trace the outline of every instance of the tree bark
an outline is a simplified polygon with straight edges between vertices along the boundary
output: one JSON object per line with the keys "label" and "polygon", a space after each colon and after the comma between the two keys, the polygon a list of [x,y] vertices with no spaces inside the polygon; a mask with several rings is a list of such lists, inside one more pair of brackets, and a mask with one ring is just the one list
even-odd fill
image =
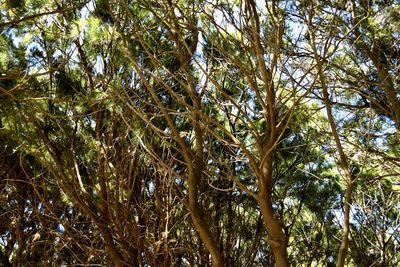
{"label": "tree bark", "polygon": [[261,172],[262,176],[260,180],[260,191],[257,197],[257,201],[260,207],[263,218],[264,223],[267,229],[268,235],[269,237],[268,242],[271,247],[275,260],[277,267],[283,267],[290,266],[287,253],[287,239],[284,234],[283,227],[283,223],[281,219],[278,214],[274,210],[272,204],[272,165],[273,161],[271,148],[265,152],[268,154],[265,157],[264,161],[261,165]]}
{"label": "tree bark", "polygon": [[269,237],[268,242],[273,252],[277,266],[280,267],[290,266],[288,259],[287,250],[287,239],[283,232],[282,225],[278,216],[274,213],[271,201],[269,197],[259,196],[258,203],[260,207],[263,217],[264,224],[266,225]]}
{"label": "tree bark", "polygon": [[[189,170],[188,184],[189,188],[189,207],[192,220],[195,227],[211,256],[213,266],[218,267],[224,266],[224,262],[223,255],[211,233],[207,225],[198,202],[198,188],[202,178],[204,166],[203,151],[203,138],[202,131],[199,124],[200,120],[198,112],[200,111],[201,104],[199,96],[195,93],[193,82],[189,82],[189,87],[193,100],[194,110],[192,114],[192,119],[194,124],[195,142],[196,145],[194,159],[194,163]],[[188,70],[186,73],[189,74]]]}

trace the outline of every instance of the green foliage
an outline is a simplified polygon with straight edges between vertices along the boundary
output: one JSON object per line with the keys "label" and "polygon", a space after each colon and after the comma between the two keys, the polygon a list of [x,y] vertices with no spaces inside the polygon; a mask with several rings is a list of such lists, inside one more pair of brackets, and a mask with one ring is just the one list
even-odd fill
{"label": "green foliage", "polygon": [[[399,122],[400,110],[398,68],[399,4],[382,1],[357,1],[353,11],[341,1],[320,1],[313,6],[293,1],[277,1],[276,6],[255,4],[259,20],[259,32],[250,6],[239,1],[206,2],[202,1],[9,1],[1,5],[0,12],[0,235],[0,266],[119,265],[123,261],[134,266],[211,266],[210,251],[193,219],[193,191],[204,224],[223,256],[226,266],[273,266],[276,260],[269,220],[263,217],[261,188],[265,178],[264,160],[270,160],[271,180],[266,183],[273,216],[288,241],[286,252],[292,266],[335,266],[342,232],[343,203],[348,182],[346,174],[354,178],[350,220],[350,238],[347,262],[348,266],[396,266],[400,241],[396,235],[399,222]],[[332,129],[326,110],[327,102],[332,108],[336,129]],[[337,133],[347,165],[343,163],[333,131]],[[189,182],[193,169],[200,169],[195,186]],[[324,78],[316,70],[317,58],[321,61]],[[278,27],[284,27],[282,40],[277,40]],[[328,92],[328,100],[324,99],[322,77]],[[305,35],[299,28],[308,29],[312,34]],[[318,57],[311,48],[314,41]],[[193,55],[189,50],[196,44]]]}

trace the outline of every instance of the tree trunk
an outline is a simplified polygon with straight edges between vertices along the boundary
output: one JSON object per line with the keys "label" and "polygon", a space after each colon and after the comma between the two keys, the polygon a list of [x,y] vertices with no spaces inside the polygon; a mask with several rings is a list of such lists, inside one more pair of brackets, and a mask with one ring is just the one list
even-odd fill
{"label": "tree trunk", "polygon": [[262,176],[260,180],[260,191],[257,198],[257,201],[260,207],[263,218],[264,223],[267,229],[268,235],[269,236],[268,241],[270,245],[275,258],[276,264],[279,267],[283,267],[290,266],[288,259],[287,250],[287,239],[284,234],[283,227],[283,223],[279,215],[274,212],[272,205],[272,165],[273,161],[271,149],[268,149],[264,161],[261,166],[261,172]]}
{"label": "tree trunk", "polygon": [[335,266],[339,267],[343,267],[345,266],[345,262],[348,250],[348,238],[350,230],[350,211],[352,199],[352,195],[353,183],[349,183],[346,192],[344,208],[343,229],[342,236],[342,240],[338,255],[337,265]]}
{"label": "tree trunk", "polygon": [[[203,143],[202,132],[199,126],[199,115],[194,112],[192,116],[195,123],[194,127],[196,147],[196,152],[194,162],[192,166],[189,171],[188,183],[189,189],[189,204],[190,214],[195,228],[199,234],[202,241],[204,242],[205,246],[211,255],[212,263],[213,267],[220,267],[224,266],[224,262],[222,252],[218,247],[217,243],[213,237],[212,234],[207,225],[198,202],[198,195],[199,185],[201,181],[204,166],[203,157]],[[201,109],[200,108],[200,100],[198,97],[194,99],[194,105],[197,110]]]}
{"label": "tree trunk", "polygon": [[263,216],[263,220],[268,232],[269,237],[268,242],[270,245],[275,258],[276,264],[279,267],[283,267],[290,266],[288,259],[287,250],[287,239],[283,232],[282,225],[278,216],[274,212],[272,206],[271,200],[267,197],[263,197],[259,196],[257,200],[261,210]]}
{"label": "tree trunk", "polygon": [[197,201],[197,195],[198,197],[197,189],[191,186],[192,182],[189,177],[189,206],[191,218],[193,222],[194,226],[196,230],[199,234],[201,239],[204,243],[211,256],[212,264],[215,267],[224,267],[224,262],[222,254],[215,241],[212,237],[211,233],[207,226]]}

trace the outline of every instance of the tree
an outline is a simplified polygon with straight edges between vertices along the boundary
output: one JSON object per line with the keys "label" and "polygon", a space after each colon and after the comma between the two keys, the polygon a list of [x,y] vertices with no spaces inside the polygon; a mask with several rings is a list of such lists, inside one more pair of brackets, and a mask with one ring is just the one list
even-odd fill
{"label": "tree", "polygon": [[396,21],[398,2],[278,1],[149,1],[74,1],[9,1],[1,6],[0,91],[0,148],[1,227],[0,258],[4,266],[40,264],[65,265],[168,266],[331,266],[398,265],[399,240],[395,234],[399,224],[398,208],[399,156],[398,127],[398,49]]}

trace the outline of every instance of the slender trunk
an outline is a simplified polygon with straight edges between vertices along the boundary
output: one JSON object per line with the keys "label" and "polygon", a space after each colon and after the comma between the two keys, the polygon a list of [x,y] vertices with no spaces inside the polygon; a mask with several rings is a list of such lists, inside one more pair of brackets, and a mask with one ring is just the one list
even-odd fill
{"label": "slender trunk", "polygon": [[341,245],[338,254],[337,267],[344,267],[348,249],[349,232],[350,220],[350,212],[352,199],[352,195],[353,187],[355,179],[350,171],[349,166],[337,129],[331,106],[331,102],[325,77],[323,68],[323,64],[320,56],[317,51],[315,43],[315,37],[314,32],[310,31],[310,37],[311,45],[313,52],[317,65],[317,69],[320,80],[322,91],[328,119],[332,133],[339,155],[340,163],[342,168],[344,172],[344,176],[347,186],[345,195],[344,208],[344,213],[342,235]]}
{"label": "slender trunk", "polygon": [[257,197],[257,201],[260,207],[263,218],[264,223],[267,229],[268,235],[269,237],[268,242],[271,247],[273,253],[275,258],[276,265],[279,267],[283,267],[290,266],[287,253],[287,239],[284,233],[283,228],[283,223],[279,215],[275,213],[272,204],[272,185],[273,187],[272,178],[272,166],[273,160],[272,153],[272,149],[266,149],[265,151],[267,154],[261,165],[261,172],[262,176],[260,180],[260,191]]}
{"label": "slender trunk", "polygon": [[224,262],[222,254],[219,249],[215,240],[213,239],[211,231],[208,229],[197,200],[198,198],[197,186],[194,185],[194,178],[189,178],[189,203],[190,215],[196,230],[199,234],[201,239],[204,243],[211,256],[212,262],[213,267],[220,267],[224,266]]}
{"label": "slender trunk", "polygon": [[275,260],[277,267],[283,267],[290,266],[287,253],[287,239],[283,232],[282,225],[278,216],[273,211],[271,199],[268,197],[263,197],[259,196],[257,200],[261,210],[263,216],[263,220],[268,232],[269,237],[268,242],[271,247]]}
{"label": "slender trunk", "polygon": [[259,178],[259,192],[257,199],[269,237],[268,242],[270,245],[275,258],[276,266],[281,267],[290,266],[287,254],[287,240],[283,231],[283,225],[279,217],[274,211],[272,205],[272,189],[273,185],[272,178],[272,167],[273,159],[272,155],[279,135],[278,131],[275,110],[276,112],[275,91],[273,83],[272,70],[276,65],[281,44],[281,40],[283,32],[279,25],[279,17],[275,9],[276,3],[272,0],[272,16],[274,20],[274,25],[276,32],[276,38],[274,48],[273,59],[270,68],[266,66],[265,59],[265,52],[261,40],[261,30],[257,7],[254,0],[246,1],[246,8],[249,14],[251,33],[253,37],[253,42],[259,70],[263,81],[266,95],[266,105],[263,105],[264,118],[269,121],[269,127],[264,134],[268,137],[268,141],[262,145],[260,169],[261,175]]}
{"label": "slender trunk", "polygon": [[[194,225],[211,256],[213,266],[218,267],[224,266],[224,262],[222,253],[217,244],[217,243],[207,225],[198,202],[198,196],[199,184],[200,184],[204,167],[203,156],[203,140],[202,131],[199,124],[199,114],[193,111],[192,117],[194,124],[195,141],[196,145],[195,157],[193,167],[189,174],[188,184],[189,186],[189,204],[190,214]],[[201,105],[199,96],[195,94],[194,86],[191,82],[189,85],[193,96],[194,107],[196,111],[199,110]]]}
{"label": "slender trunk", "polygon": [[347,255],[348,247],[348,238],[350,230],[349,228],[350,224],[350,212],[352,197],[352,193],[353,185],[354,184],[350,183],[347,188],[346,192],[344,208],[343,228],[341,244],[338,255],[337,265],[335,266],[340,267],[346,266],[345,265],[345,260]]}

